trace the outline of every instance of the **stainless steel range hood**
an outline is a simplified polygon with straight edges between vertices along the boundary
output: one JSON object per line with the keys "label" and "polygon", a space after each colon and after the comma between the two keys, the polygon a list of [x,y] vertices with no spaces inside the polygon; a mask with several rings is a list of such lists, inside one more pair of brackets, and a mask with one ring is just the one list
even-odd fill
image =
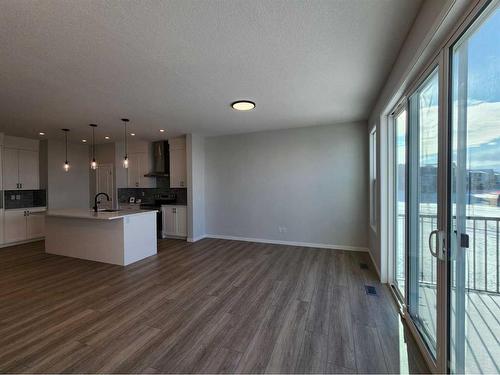
{"label": "stainless steel range hood", "polygon": [[159,141],[157,142],[153,142],[153,170],[149,173],[145,174],[145,177],[169,177],[169,145],[167,141]]}

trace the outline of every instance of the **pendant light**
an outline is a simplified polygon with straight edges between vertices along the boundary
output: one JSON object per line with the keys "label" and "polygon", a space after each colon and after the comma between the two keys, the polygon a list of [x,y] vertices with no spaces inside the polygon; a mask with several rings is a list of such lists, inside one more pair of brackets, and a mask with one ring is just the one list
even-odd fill
{"label": "pendant light", "polygon": [[92,127],[92,160],[90,165],[91,167],[91,169],[96,170],[97,168],[97,163],[95,157],[95,128],[99,125],[95,124],[91,124],[88,126]]}
{"label": "pendant light", "polygon": [[124,123],[124,139],[125,149],[125,153],[123,161],[123,166],[124,168],[128,168],[129,161],[128,158],[128,153],[127,134],[127,124],[130,120],[126,118],[121,119]]}
{"label": "pendant light", "polygon": [[62,129],[62,130],[65,134],[65,156],[64,171],[67,172],[69,171],[70,167],[68,160],[68,135],[69,129]]}

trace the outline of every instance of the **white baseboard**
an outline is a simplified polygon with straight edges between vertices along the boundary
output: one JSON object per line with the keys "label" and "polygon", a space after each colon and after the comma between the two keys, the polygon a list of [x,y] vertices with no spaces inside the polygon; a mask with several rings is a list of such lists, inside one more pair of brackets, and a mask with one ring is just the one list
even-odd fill
{"label": "white baseboard", "polygon": [[192,243],[196,242],[205,238],[207,238],[207,235],[203,234],[205,235],[201,235],[196,237],[189,237],[187,238],[187,242],[191,242]]}
{"label": "white baseboard", "polygon": [[344,245],[340,245],[317,243],[312,243],[291,241],[273,240],[269,239],[253,238],[234,236],[221,235],[211,234],[206,234],[203,238],[208,238],[221,239],[241,241],[261,243],[275,244],[304,247],[316,248],[331,249],[352,251],[369,252],[368,248]]}
{"label": "white baseboard", "polygon": [[22,241],[7,243],[0,244],[0,248],[3,248],[13,246],[30,243],[33,242],[37,242],[45,239],[45,237],[41,237],[39,238],[31,239]]}

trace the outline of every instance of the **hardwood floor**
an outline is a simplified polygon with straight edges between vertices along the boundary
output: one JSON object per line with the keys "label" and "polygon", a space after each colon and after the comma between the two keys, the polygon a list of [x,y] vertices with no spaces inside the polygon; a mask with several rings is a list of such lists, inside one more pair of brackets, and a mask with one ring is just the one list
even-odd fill
{"label": "hardwood floor", "polygon": [[[45,254],[43,242],[0,249],[0,372],[54,373],[137,372],[157,373],[166,372],[213,373],[252,372],[347,373],[428,372],[414,341],[401,323],[389,290],[378,283],[368,255],[363,253],[206,239],[193,244],[172,240],[160,241],[158,255],[126,267],[117,266]],[[378,296],[370,296],[365,293],[364,284],[376,285]],[[358,263],[368,263],[370,270],[361,269]]]}

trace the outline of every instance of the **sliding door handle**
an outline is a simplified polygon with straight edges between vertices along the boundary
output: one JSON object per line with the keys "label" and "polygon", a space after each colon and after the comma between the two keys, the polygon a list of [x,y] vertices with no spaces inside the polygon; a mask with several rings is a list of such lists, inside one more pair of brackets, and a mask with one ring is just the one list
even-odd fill
{"label": "sliding door handle", "polygon": [[435,244],[437,243],[437,239],[439,234],[439,229],[438,231],[437,229],[430,232],[429,238],[428,240],[429,250],[432,255],[433,256],[437,258],[438,257],[437,253],[437,249],[435,250],[434,251],[434,247],[432,244],[433,236],[436,235],[436,239],[434,243]]}
{"label": "sliding door handle", "polygon": [[[444,231],[437,229],[432,231],[429,235],[428,244],[430,253],[438,259],[445,261],[446,257],[447,246],[446,235]],[[433,246],[433,236],[436,235],[434,243],[435,246]]]}

